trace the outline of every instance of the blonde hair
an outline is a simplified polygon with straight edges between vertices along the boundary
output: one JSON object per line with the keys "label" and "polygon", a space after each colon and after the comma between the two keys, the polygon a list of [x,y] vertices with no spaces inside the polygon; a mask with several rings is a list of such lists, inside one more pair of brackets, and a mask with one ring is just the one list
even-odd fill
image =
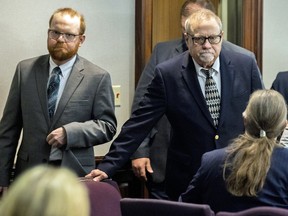
{"label": "blonde hair", "polygon": [[65,168],[58,168],[45,165],[39,165],[25,172],[15,180],[9,189],[7,195],[4,196],[0,202],[0,215],[11,216],[81,216],[88,216],[90,212],[90,206],[88,193],[86,187],[78,180],[76,175],[71,171]]}
{"label": "blonde hair", "polygon": [[257,194],[263,187],[270,166],[271,156],[274,148],[277,144],[276,138],[279,136],[284,129],[286,125],[287,109],[285,101],[282,95],[276,91],[272,90],[258,90],[251,95],[248,105],[243,115],[245,127],[245,134],[241,135],[232,142],[232,144],[227,147],[228,154],[224,166],[223,174],[226,182],[227,190],[232,194],[236,196],[257,196]]}
{"label": "blonde hair", "polygon": [[222,22],[220,18],[214,13],[210,10],[202,8],[202,9],[195,10],[187,19],[185,22],[185,31],[188,33],[193,35],[195,30],[203,21],[207,21],[212,20],[214,19],[217,23],[219,27],[220,31],[222,31]]}

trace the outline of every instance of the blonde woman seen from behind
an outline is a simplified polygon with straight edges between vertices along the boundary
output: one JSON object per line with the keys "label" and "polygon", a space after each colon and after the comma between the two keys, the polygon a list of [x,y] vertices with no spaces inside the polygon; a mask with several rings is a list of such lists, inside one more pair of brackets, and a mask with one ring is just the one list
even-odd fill
{"label": "blonde woman seen from behind", "polygon": [[215,212],[224,211],[234,212],[258,206],[274,206],[288,209],[288,172],[286,160],[288,162],[288,148],[278,143],[277,138],[283,131],[287,123],[287,109],[285,101],[282,95],[274,90],[257,90],[251,96],[248,105],[243,114],[243,119],[245,128],[245,132],[232,141],[232,143],[225,148],[209,152],[203,155],[201,165],[197,173],[193,178],[185,193],[181,194],[179,200],[185,202],[208,204]]}
{"label": "blonde woman seen from behind", "polygon": [[89,200],[87,190],[84,185],[79,182],[76,175],[69,170],[64,168],[58,168],[45,165],[39,165],[25,172],[12,184],[7,193],[2,199],[0,203],[0,215],[11,216],[79,216],[89,216]]}
{"label": "blonde woman seen from behind", "polygon": [[264,91],[259,91],[254,93],[243,115],[245,129],[245,133],[234,140],[233,144],[229,146],[227,150],[228,154],[224,167],[224,173],[228,191],[235,196],[257,196],[257,194],[263,187],[270,165],[272,153],[277,144],[276,139],[283,131],[286,125],[287,108],[286,107],[285,102],[281,95],[274,91],[266,90]]}

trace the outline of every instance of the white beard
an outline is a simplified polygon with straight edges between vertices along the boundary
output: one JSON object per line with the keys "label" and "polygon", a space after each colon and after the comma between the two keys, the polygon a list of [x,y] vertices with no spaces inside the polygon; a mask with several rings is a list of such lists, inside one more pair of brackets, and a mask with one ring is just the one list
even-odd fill
{"label": "white beard", "polygon": [[204,63],[209,63],[213,61],[214,57],[215,56],[211,53],[205,52],[206,53],[201,53],[199,56],[200,60]]}

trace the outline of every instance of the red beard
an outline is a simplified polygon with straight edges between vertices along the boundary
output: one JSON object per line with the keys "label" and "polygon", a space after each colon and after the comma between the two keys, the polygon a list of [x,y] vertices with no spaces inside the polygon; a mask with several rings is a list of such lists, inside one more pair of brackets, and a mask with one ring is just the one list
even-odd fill
{"label": "red beard", "polygon": [[76,47],[72,48],[69,50],[67,48],[65,45],[66,44],[58,43],[56,45],[52,47],[53,46],[48,46],[48,50],[52,58],[58,61],[63,61],[67,60],[71,58],[76,54],[77,54],[78,50],[78,46],[74,46]]}

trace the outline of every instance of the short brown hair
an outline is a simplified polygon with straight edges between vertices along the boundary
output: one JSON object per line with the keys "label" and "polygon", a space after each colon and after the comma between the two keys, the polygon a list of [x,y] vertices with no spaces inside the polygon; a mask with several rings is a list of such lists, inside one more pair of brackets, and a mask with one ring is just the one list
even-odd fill
{"label": "short brown hair", "polygon": [[214,7],[213,3],[209,0],[186,0],[183,4],[180,11],[180,16],[182,16],[187,17],[191,15],[191,11],[187,10],[187,5],[192,4],[196,4],[206,9],[210,10],[215,13],[216,13],[215,7]]}
{"label": "short brown hair", "polygon": [[64,14],[68,14],[72,17],[76,16],[80,18],[80,30],[79,34],[81,34],[81,35],[85,33],[86,27],[84,16],[77,11],[71,8],[60,8],[58,9],[54,12],[50,18],[49,23],[49,27],[51,27],[51,24],[54,17],[54,15],[59,13],[63,15]]}

